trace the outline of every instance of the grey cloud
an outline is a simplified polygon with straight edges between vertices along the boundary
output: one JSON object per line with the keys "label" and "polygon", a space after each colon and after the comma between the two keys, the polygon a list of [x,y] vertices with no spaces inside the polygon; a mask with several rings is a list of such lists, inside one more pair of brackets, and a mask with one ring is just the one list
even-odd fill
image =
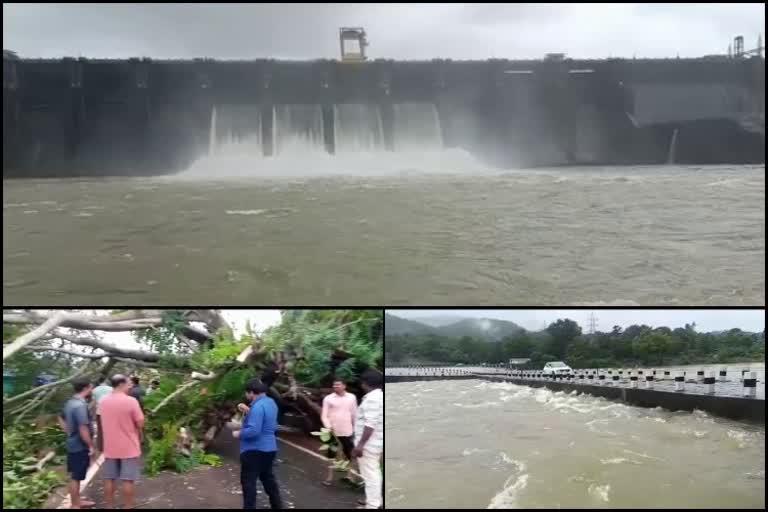
{"label": "grey cloud", "polygon": [[387,310],[387,312],[405,318],[433,317],[446,315],[454,317],[487,318],[494,318],[513,321],[526,328],[534,330],[545,328],[548,324],[562,318],[570,318],[586,329],[590,315],[594,311],[599,331],[608,331],[615,325],[626,327],[633,324],[644,324],[655,326],[683,327],[687,323],[695,322],[699,331],[725,330],[735,328],[757,332],[764,331],[765,319],[763,310],[689,310],[669,309],[665,310],[645,309],[599,309],[591,310],[544,309],[530,310],[521,309],[517,310]]}
{"label": "grey cloud", "polygon": [[247,58],[338,58],[338,27],[349,25],[365,27],[372,42],[368,53],[373,57],[405,59],[454,58],[537,58],[548,52],[561,51],[575,57],[640,56],[658,57],[689,56],[724,53],[733,36],[744,33],[747,46],[753,46],[759,32],[764,30],[764,4],[349,4],[3,4],[3,46],[25,56],[61,57],[67,55],[101,57],[151,56],[157,58],[181,57]]}

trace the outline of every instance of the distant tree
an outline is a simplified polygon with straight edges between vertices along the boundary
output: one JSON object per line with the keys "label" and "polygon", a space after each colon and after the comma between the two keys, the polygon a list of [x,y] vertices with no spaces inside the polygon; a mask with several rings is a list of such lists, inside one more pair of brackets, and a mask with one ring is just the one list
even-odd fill
{"label": "distant tree", "polygon": [[553,354],[556,359],[562,359],[565,355],[570,342],[582,334],[581,327],[575,321],[568,319],[560,319],[549,325],[546,330],[552,337],[549,347],[549,351]]}

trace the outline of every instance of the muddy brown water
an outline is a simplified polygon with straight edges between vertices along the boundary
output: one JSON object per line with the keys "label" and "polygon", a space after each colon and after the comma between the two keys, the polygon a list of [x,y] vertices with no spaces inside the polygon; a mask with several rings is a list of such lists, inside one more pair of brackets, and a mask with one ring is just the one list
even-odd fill
{"label": "muddy brown water", "polygon": [[486,173],[422,174],[410,171],[394,175],[362,176],[212,179],[205,178],[5,180],[3,188],[3,301],[12,305],[179,305],[207,303],[221,305],[501,305],[763,305],[765,298],[765,166],[672,167],[575,168]]}
{"label": "muddy brown water", "polygon": [[385,452],[386,507],[396,508],[765,508],[765,427],[713,417],[699,411],[692,413],[640,408],[585,395],[575,395],[511,384],[468,380],[387,384]]}

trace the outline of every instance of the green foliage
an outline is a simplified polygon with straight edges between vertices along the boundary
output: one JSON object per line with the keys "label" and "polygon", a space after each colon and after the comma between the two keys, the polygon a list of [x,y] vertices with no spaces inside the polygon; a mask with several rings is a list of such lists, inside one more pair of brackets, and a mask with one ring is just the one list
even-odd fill
{"label": "green foliage", "polygon": [[174,370],[189,369],[190,365],[189,356],[187,356],[171,353],[162,353],[158,362],[158,367],[169,370]]}
{"label": "green foliage", "polygon": [[203,371],[211,370],[234,361],[237,356],[249,345],[253,343],[252,339],[246,336],[244,340],[235,340],[230,332],[220,332],[215,335],[212,348],[208,350],[204,350],[197,353],[190,358],[192,368]]}
{"label": "green foliage", "polygon": [[166,468],[181,473],[187,472],[202,464],[214,466],[221,466],[221,458],[215,454],[206,454],[198,445],[193,445],[189,455],[180,452],[176,447],[179,435],[179,423],[164,423],[161,427],[161,436],[156,439],[149,438],[149,450],[145,457],[145,473],[150,476],[155,475]]}
{"label": "green foliage", "polygon": [[28,329],[27,327],[14,324],[3,324],[3,343],[6,344],[11,342],[26,332]]}
{"label": "green foliage", "polygon": [[198,456],[199,463],[205,465],[209,465],[213,467],[218,467],[222,465],[221,457],[215,454],[210,454],[204,453],[201,449],[193,453],[198,453],[197,458]]}
{"label": "green foliage", "polygon": [[3,509],[27,509],[40,508],[53,489],[64,483],[66,479],[63,475],[54,471],[47,470],[27,475],[21,475],[13,471],[3,471]]}
{"label": "green foliage", "polygon": [[185,348],[177,338],[176,334],[180,332],[186,325],[182,312],[178,310],[167,310],[163,312],[163,321],[161,326],[154,328],[143,329],[135,332],[135,337],[138,342],[148,344],[153,351],[163,354],[168,354],[173,352],[177,352]]}
{"label": "green foliage", "polygon": [[144,467],[147,475],[152,476],[167,468],[176,468],[176,444],[178,437],[179,428],[176,424],[170,423],[163,423],[160,429],[161,433],[160,437],[155,439],[149,437],[149,450],[145,457]]}
{"label": "green foliage", "polygon": [[560,319],[549,325],[546,330],[551,337],[548,348],[550,353],[554,355],[556,359],[561,359],[565,356],[569,343],[582,334],[581,329],[577,323],[569,319]]}
{"label": "green foliage", "polygon": [[202,449],[196,448],[191,451],[189,456],[181,453],[177,453],[174,458],[174,470],[180,473],[187,472],[196,467],[202,464],[207,464],[213,466],[217,466],[221,465],[221,461],[220,457],[214,454],[208,454],[206,455]]}
{"label": "green foliage", "polygon": [[[269,329],[264,335],[265,346],[272,350],[281,350],[296,353],[302,353],[304,357],[299,359],[294,370],[296,378],[307,386],[326,385],[337,371],[345,378],[353,381],[366,367],[382,367],[382,310],[292,310],[283,312],[282,324]],[[335,356],[342,352],[344,362],[334,363]]]}
{"label": "green foliage", "polygon": [[47,469],[32,473],[22,470],[22,466],[35,464],[40,455],[54,449],[57,455],[50,464],[62,464],[65,454],[65,433],[58,427],[37,428],[33,422],[11,427],[4,427],[3,432],[3,509],[21,509],[38,508],[48,497],[52,489],[63,483],[66,479],[59,473]]}
{"label": "green foliage", "polygon": [[336,471],[345,472],[350,469],[350,461],[344,458],[340,457],[342,450],[340,442],[330,429],[324,427],[319,431],[311,432],[312,435],[318,437],[322,444],[318,449],[319,451],[328,452],[335,455],[331,463],[331,468]]}
{"label": "green foliage", "polygon": [[714,333],[700,333],[695,330],[695,324],[689,324],[684,328],[652,327],[644,325],[632,325],[623,330],[616,325],[611,331],[584,335],[574,321],[565,319],[553,323],[543,332],[523,332],[496,342],[470,337],[453,338],[433,335],[400,335],[387,337],[385,348],[388,364],[430,363],[452,363],[477,364],[483,362],[500,363],[512,358],[531,358],[528,368],[541,368],[547,361],[564,360],[574,368],[628,366],[646,364],[660,365],[762,361],[765,357],[764,333],[748,333],[737,329]]}

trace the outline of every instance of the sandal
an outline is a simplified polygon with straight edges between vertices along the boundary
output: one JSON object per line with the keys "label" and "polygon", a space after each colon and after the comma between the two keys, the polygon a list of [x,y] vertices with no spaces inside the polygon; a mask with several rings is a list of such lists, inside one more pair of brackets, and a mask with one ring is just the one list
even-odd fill
{"label": "sandal", "polygon": [[330,487],[332,485],[332,481],[329,481],[325,480],[321,482],[321,484],[327,487]]}

